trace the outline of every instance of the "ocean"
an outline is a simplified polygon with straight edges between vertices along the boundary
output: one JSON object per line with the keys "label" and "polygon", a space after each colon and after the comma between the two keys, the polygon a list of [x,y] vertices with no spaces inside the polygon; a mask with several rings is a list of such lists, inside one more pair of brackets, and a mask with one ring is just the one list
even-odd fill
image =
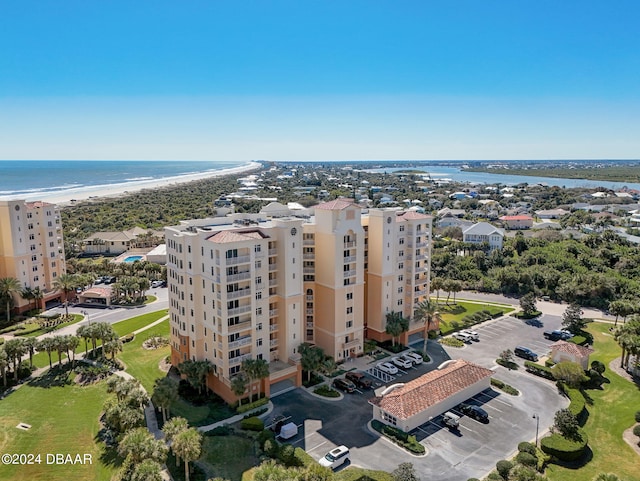
{"label": "ocean", "polygon": [[249,162],[176,161],[53,161],[0,161],[0,198],[34,199],[40,196],[47,196],[72,190],[79,193],[84,189],[95,189],[115,185],[129,184],[133,186],[146,182],[206,172],[213,172],[245,165]]}

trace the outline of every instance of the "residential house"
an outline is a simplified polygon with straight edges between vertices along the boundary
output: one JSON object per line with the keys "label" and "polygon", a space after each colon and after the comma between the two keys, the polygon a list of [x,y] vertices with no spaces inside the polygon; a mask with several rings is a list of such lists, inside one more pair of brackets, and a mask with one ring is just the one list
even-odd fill
{"label": "residential house", "polygon": [[497,249],[501,249],[503,244],[504,232],[500,229],[486,222],[480,222],[469,227],[463,230],[463,242],[475,244],[488,244],[491,250]]}

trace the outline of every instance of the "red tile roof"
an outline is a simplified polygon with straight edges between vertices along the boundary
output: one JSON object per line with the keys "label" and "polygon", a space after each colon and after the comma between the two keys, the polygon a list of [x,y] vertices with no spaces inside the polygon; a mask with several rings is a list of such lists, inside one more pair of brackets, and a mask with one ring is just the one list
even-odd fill
{"label": "red tile roof", "polygon": [[580,358],[588,357],[592,353],[594,352],[593,349],[573,343],[560,340],[551,345],[551,350],[563,352],[574,356]]}
{"label": "red tile roof", "polygon": [[336,199],[331,201],[319,204],[314,207],[315,209],[326,210],[342,210],[348,207],[352,206],[360,208],[356,203],[355,205],[351,199]]}
{"label": "red tile roof", "polygon": [[526,215],[514,215],[508,216],[509,215],[500,217],[500,220],[510,221],[511,220],[532,220],[534,219],[530,216]]}
{"label": "red tile roof", "polygon": [[397,217],[402,218],[403,218],[407,220],[424,219],[429,219],[433,217],[431,216],[414,211],[407,211]]}
{"label": "red tile roof", "polygon": [[370,403],[379,407],[384,411],[399,419],[407,419],[444,400],[462,390],[493,375],[493,371],[464,360],[457,360],[440,369],[428,373],[382,396],[371,399]]}

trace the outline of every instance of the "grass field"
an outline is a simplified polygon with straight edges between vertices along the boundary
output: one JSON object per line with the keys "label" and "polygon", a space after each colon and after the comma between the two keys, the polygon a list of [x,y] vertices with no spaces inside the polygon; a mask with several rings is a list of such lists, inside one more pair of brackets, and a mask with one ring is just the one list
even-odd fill
{"label": "grass field", "polygon": [[611,382],[604,385],[604,390],[587,390],[594,403],[587,406],[590,414],[584,428],[589,438],[589,445],[593,453],[592,459],[585,465],[577,469],[551,465],[547,470],[547,475],[551,481],[563,481],[567,479],[574,481],[590,481],[600,473],[614,473],[621,479],[627,481],[640,481],[640,458],[622,439],[623,431],[634,425],[634,414],[640,407],[640,394],[639,387],[608,370],[610,361],[620,356],[621,350],[609,332],[610,325],[596,322],[589,325],[588,330],[594,337],[595,354],[591,356],[591,360],[599,360],[608,367],[604,374]]}
{"label": "grass field", "polygon": [[123,351],[117,356],[126,366],[126,371],[140,381],[148,393],[152,393],[155,380],[165,376],[165,373],[158,368],[160,361],[170,354],[170,345],[154,350],[147,350],[142,347],[143,342],[151,335],[168,336],[170,331],[168,319],[161,323],[136,335],[136,338],[131,342],[123,345]]}
{"label": "grass field", "polygon": [[[67,326],[74,324],[83,320],[85,316],[78,314],[73,314],[73,319],[69,321],[63,322],[55,326],[42,328],[24,335],[23,337],[36,337],[46,333],[52,332],[60,329]],[[18,331],[15,335],[20,335]]]}
{"label": "grass field", "polygon": [[[19,388],[0,402],[0,453],[41,454],[41,464],[22,466],[10,466],[0,463],[0,480],[29,481],[44,480],[48,481],[87,480],[109,480],[115,471],[115,467],[101,463],[102,449],[93,440],[99,429],[99,416],[106,397],[105,383],[84,387],[77,386],[66,373],[56,376],[59,371],[55,368],[51,373]],[[86,465],[46,465],[46,453],[91,454],[93,463]],[[29,424],[33,427],[27,431],[17,429],[16,425],[21,422]]]}
{"label": "grass field", "polygon": [[500,312],[507,313],[512,312],[515,308],[504,305],[497,306],[492,304],[458,301],[454,304],[450,302],[448,306],[443,303],[441,298],[440,308],[440,312],[443,320],[440,324],[441,333],[445,335],[455,330],[455,322],[462,324],[462,319],[467,316],[483,310],[487,310],[493,314]]}
{"label": "grass field", "polygon": [[227,436],[205,437],[203,444],[203,456],[199,459],[201,466],[206,470],[208,478],[218,477],[232,481],[241,481],[243,472],[259,464],[260,461],[254,452],[254,440],[243,437],[230,435],[232,436]]}
{"label": "grass field", "polygon": [[167,315],[168,310],[164,310],[157,311],[130,318],[123,321],[117,322],[112,325],[114,330],[120,337],[142,328],[155,321]]}

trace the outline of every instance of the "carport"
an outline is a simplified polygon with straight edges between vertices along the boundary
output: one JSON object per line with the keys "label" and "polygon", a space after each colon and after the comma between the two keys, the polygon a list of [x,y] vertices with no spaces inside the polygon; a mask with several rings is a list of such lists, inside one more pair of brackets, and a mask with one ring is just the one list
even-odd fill
{"label": "carport", "polygon": [[433,418],[490,387],[490,381],[493,371],[461,359],[448,361],[439,366],[437,370],[430,372],[410,382],[391,385],[382,392],[380,396],[370,399],[369,403],[373,406],[373,418],[385,424],[396,427],[404,431],[409,432]]}

